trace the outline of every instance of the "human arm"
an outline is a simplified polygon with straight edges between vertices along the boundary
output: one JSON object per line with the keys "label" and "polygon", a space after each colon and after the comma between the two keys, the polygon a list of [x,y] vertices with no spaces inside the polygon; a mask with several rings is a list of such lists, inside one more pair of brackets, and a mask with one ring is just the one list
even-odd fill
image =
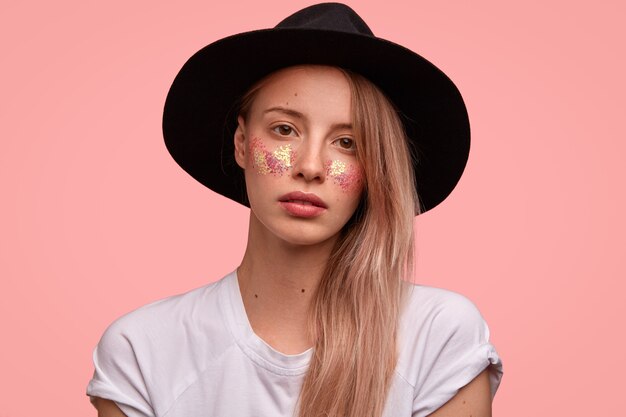
{"label": "human arm", "polygon": [[[100,416],[111,417],[154,417],[154,412],[147,384],[147,366],[141,366],[140,358],[146,357],[146,347],[142,337],[143,332],[138,330],[143,323],[123,317],[114,322],[106,329],[93,353],[94,373],[87,387],[87,394]],[[116,411],[124,414],[110,414]]]}
{"label": "human arm", "polygon": [[431,417],[457,417],[461,416],[484,417],[492,417],[492,399],[490,390],[489,371],[486,369],[465,386],[459,390],[457,394],[441,407],[428,416]]}
{"label": "human arm", "polygon": [[126,416],[113,401],[105,399],[98,397],[92,397],[91,401],[94,406],[98,412],[98,417],[126,417]]}
{"label": "human arm", "polygon": [[[455,404],[466,406],[460,410],[468,411],[470,404],[467,397],[478,398],[486,398],[480,404],[487,404],[489,409],[502,375],[502,364],[494,347],[489,341],[489,330],[487,325],[476,306],[467,298],[459,294],[444,290],[431,288],[421,288],[412,299],[415,319],[408,323],[413,326],[406,329],[407,339],[407,375],[414,387],[413,417],[424,417],[429,416],[444,417],[459,414]],[[475,417],[484,415],[473,410],[459,415],[468,417],[471,413]],[[484,416],[491,416],[488,411]],[[442,408],[441,414],[436,414]]]}

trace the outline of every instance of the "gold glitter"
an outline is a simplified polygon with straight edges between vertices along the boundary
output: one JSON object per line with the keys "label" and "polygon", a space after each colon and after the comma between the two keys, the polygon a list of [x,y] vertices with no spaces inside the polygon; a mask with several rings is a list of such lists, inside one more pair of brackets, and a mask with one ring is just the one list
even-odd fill
{"label": "gold glitter", "polygon": [[254,162],[257,169],[260,174],[266,174],[270,173],[270,169],[267,164],[264,151],[260,149],[256,148],[254,150]]}
{"label": "gold glitter", "polygon": [[273,154],[276,159],[281,162],[281,166],[282,170],[288,169],[292,166],[291,162],[291,158],[292,154],[291,144],[280,146],[280,147],[274,150]]}
{"label": "gold glitter", "polygon": [[359,169],[350,164],[346,164],[345,162],[337,160],[327,161],[325,165],[327,175],[332,178],[334,183],[338,185],[345,191],[357,190],[361,183],[361,173]]}
{"label": "gold glitter", "polygon": [[346,164],[342,161],[337,160],[333,160],[328,168],[328,174],[334,177],[344,174],[346,170]]}
{"label": "gold glitter", "polygon": [[282,145],[270,153],[266,148],[262,140],[258,137],[254,137],[251,143],[253,166],[257,168],[258,173],[264,175],[268,174],[281,175],[287,170],[292,167],[292,162],[295,157],[295,152],[292,151],[291,144]]}

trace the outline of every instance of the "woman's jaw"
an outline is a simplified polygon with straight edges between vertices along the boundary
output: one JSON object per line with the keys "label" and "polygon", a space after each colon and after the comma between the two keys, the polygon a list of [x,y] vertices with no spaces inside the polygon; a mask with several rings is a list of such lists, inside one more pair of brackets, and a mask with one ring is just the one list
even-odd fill
{"label": "woman's jaw", "polygon": [[235,138],[236,160],[244,170],[249,201],[253,216],[265,230],[289,245],[327,245],[330,238],[334,240],[352,216],[359,204],[364,188],[363,169],[356,156],[357,139],[354,135],[351,124],[351,91],[344,74],[336,68],[320,66],[300,66],[281,70],[271,75],[257,92],[245,118],[240,116]]}

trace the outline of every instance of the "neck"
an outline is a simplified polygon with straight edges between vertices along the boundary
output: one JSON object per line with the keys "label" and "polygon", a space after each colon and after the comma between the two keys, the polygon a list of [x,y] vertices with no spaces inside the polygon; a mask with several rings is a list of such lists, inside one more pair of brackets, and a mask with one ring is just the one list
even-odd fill
{"label": "neck", "polygon": [[265,228],[251,211],[248,242],[245,254],[237,272],[239,285],[248,318],[255,333],[273,347],[281,352],[290,354],[299,353],[309,348],[312,344],[307,329],[308,312],[314,292],[318,285],[332,249],[335,242],[335,238],[313,245],[295,245],[280,239]]}

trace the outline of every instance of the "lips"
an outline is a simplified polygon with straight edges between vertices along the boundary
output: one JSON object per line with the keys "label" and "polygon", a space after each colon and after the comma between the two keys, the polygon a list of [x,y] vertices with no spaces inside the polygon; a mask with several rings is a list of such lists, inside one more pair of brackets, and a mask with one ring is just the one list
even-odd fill
{"label": "lips", "polygon": [[316,195],[312,193],[306,193],[297,191],[286,194],[279,198],[279,202],[287,202],[299,204],[306,206],[310,206],[309,205],[323,208],[327,208],[327,207],[323,200]]}
{"label": "lips", "polygon": [[308,219],[312,219],[322,215],[327,211],[326,204],[316,195],[312,193],[305,193],[300,191],[296,191],[284,195],[279,198],[279,205],[291,216],[295,218]]}

